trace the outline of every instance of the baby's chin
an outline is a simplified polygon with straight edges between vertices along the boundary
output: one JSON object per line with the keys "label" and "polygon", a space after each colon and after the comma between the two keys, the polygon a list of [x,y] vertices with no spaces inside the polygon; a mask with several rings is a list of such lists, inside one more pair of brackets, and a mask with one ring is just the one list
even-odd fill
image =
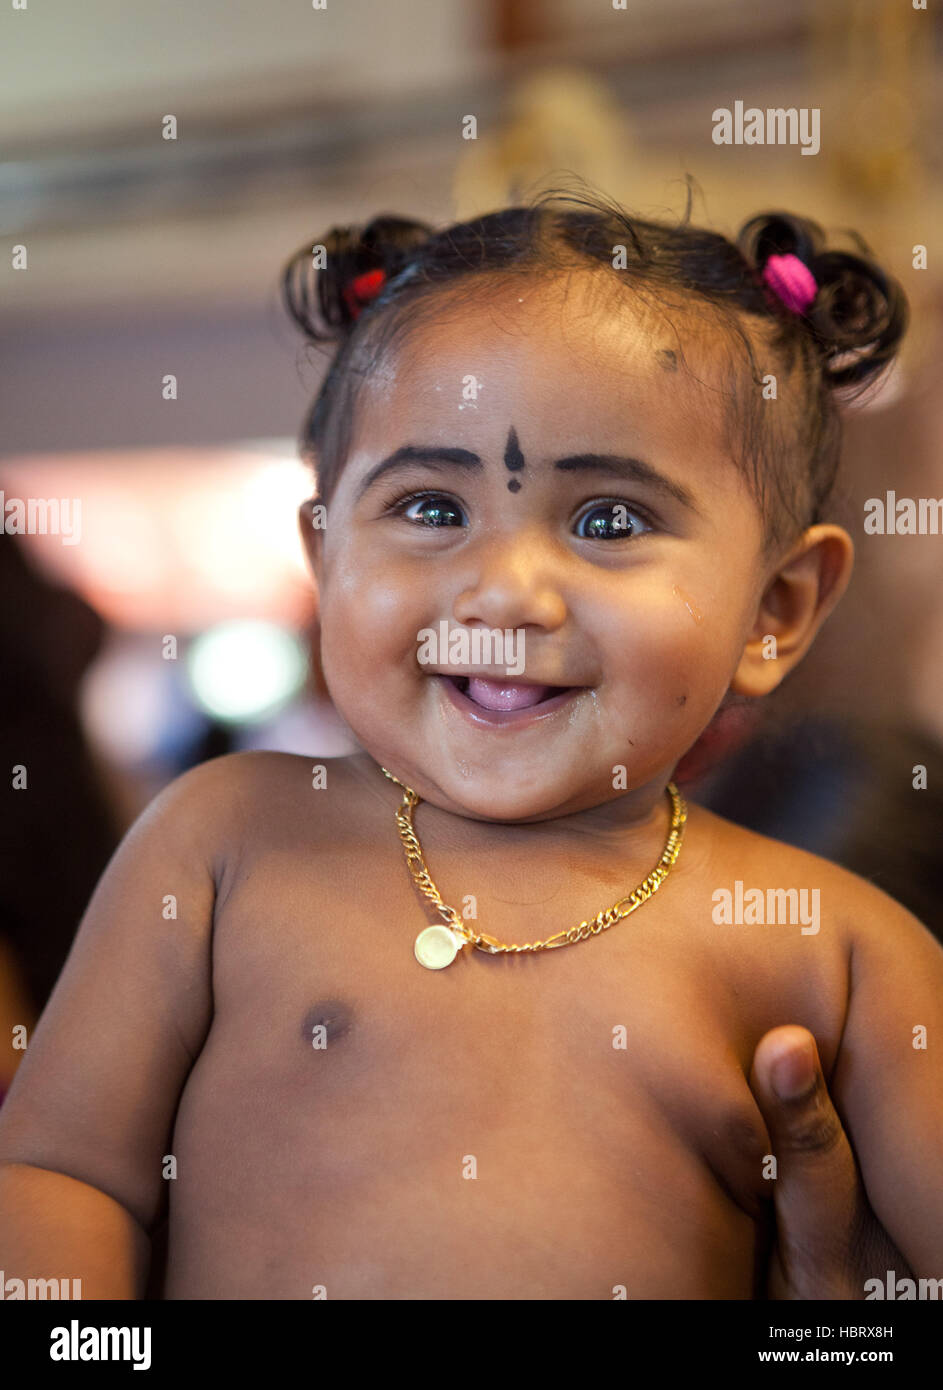
{"label": "baby's chin", "polygon": [[428,803],[451,814],[479,821],[509,825],[546,821],[601,805],[614,797],[611,780],[602,774],[594,782],[584,775],[570,779],[548,778],[546,768],[538,775],[522,771],[513,776],[506,770],[473,770],[463,763],[462,768],[437,766],[434,759],[417,769],[412,782],[401,776]]}
{"label": "baby's chin", "polygon": [[[558,795],[544,792],[494,794],[483,787],[476,791],[450,787],[446,790],[434,790],[425,799],[441,809],[466,818],[502,824],[519,824],[551,819],[575,811],[577,806],[568,802],[561,802]],[[587,804],[594,804],[603,798],[591,798]]]}

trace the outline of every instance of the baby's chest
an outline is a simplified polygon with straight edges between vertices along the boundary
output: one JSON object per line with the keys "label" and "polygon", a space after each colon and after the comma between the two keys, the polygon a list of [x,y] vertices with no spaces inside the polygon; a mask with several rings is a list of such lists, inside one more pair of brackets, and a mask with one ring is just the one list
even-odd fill
{"label": "baby's chest", "polygon": [[378,915],[350,913],[330,930],[293,909],[269,913],[266,922],[245,902],[217,933],[214,964],[215,1019],[180,1108],[186,1127],[203,1127],[202,1154],[217,1144],[244,1155],[247,1172],[268,1173],[273,1153],[302,1155],[305,1178],[336,1184],[375,1183],[379,1175],[427,1173],[433,1181],[466,1161],[509,1182],[585,1183],[589,1172],[617,1188],[634,1186],[643,1205],[678,1198],[683,1210],[733,1195],[747,1210],[762,1190],[763,1125],[747,1085],[728,1003],[690,954],[670,949],[668,936],[641,946],[614,935],[531,956],[492,957],[466,949],[445,971],[426,971],[413,956],[415,905]]}

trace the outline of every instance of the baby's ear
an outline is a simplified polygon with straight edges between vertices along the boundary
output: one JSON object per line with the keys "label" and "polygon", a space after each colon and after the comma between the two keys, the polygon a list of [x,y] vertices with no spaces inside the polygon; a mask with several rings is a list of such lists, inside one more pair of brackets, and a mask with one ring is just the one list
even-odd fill
{"label": "baby's ear", "polygon": [[777,563],[775,570],[768,578],[757,611],[755,621],[730,686],[733,693],[754,697],[770,693],[801,660],[847,586],[853,565],[854,547],[850,536],[840,526],[824,524],[810,527]]}
{"label": "baby's ear", "polygon": [[319,496],[315,495],[301,503],[298,515],[300,533],[310,568],[316,580],[319,578],[324,527],[326,522],[326,508]]}

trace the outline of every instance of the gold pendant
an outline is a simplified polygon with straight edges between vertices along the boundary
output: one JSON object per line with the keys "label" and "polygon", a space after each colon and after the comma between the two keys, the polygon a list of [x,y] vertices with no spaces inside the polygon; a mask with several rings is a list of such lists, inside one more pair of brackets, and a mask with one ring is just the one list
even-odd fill
{"label": "gold pendant", "polygon": [[420,932],[415,941],[414,954],[421,965],[430,970],[442,969],[451,964],[463,944],[459,937],[444,925],[432,925]]}

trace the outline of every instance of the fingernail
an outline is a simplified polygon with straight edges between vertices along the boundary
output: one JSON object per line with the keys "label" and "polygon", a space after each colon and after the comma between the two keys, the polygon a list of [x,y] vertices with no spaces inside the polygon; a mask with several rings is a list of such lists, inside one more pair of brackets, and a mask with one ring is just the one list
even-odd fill
{"label": "fingernail", "polygon": [[772,1067],[772,1082],[774,1091],[780,1100],[793,1101],[805,1098],[815,1089],[816,1081],[814,1055],[812,1043],[807,1041],[795,1047],[777,1060]]}

